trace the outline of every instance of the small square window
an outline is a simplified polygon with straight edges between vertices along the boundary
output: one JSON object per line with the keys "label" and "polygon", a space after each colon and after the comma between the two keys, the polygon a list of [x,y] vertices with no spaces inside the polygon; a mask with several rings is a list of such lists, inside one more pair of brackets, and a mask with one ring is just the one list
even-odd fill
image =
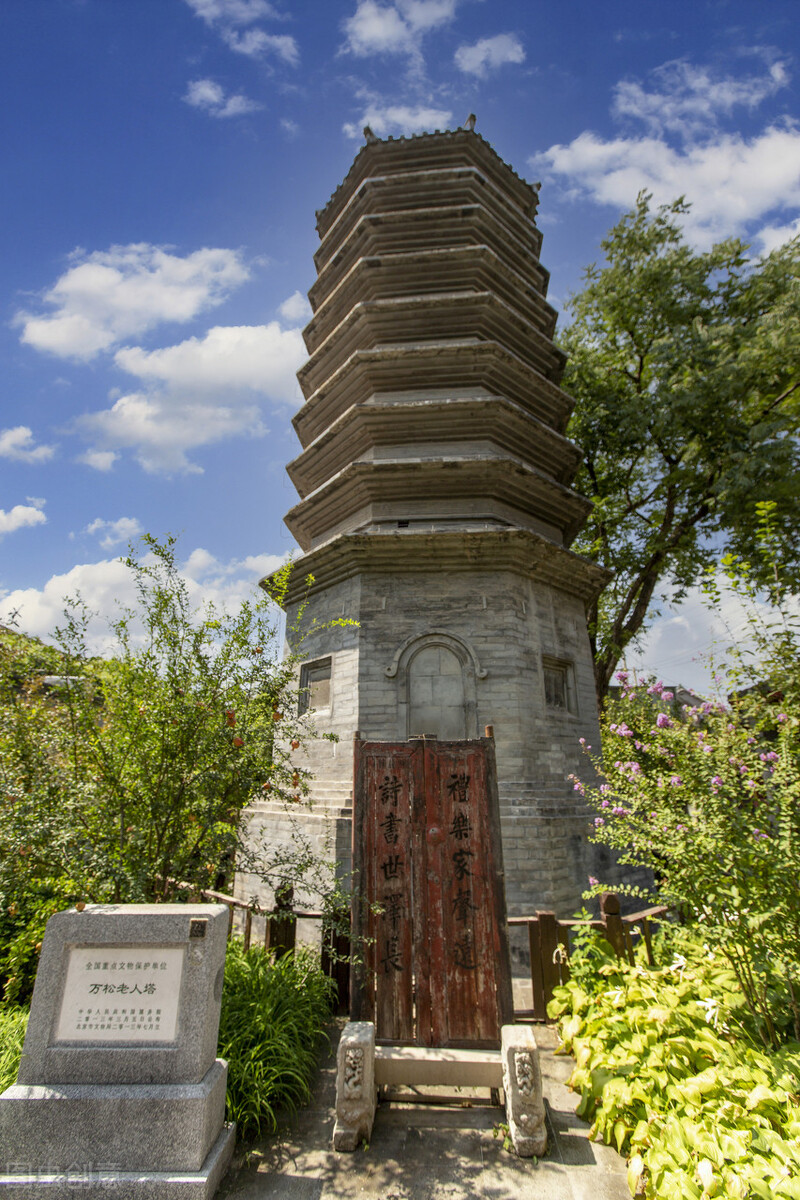
{"label": "small square window", "polygon": [[301,665],[300,675],[300,693],[298,710],[300,714],[310,711],[329,708],[331,703],[331,675],[332,661],[330,657]]}
{"label": "small square window", "polygon": [[542,657],[545,697],[546,707],[573,714],[577,712],[574,683],[573,668],[570,662],[553,658],[548,656]]}

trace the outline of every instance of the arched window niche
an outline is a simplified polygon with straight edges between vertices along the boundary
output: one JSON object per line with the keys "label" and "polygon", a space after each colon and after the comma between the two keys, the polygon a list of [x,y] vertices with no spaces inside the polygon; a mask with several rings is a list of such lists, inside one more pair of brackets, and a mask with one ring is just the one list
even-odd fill
{"label": "arched window niche", "polygon": [[442,631],[432,631],[407,640],[396,653],[392,663],[385,671],[386,677],[397,679],[398,711],[398,739],[403,740],[421,734],[434,735],[440,740],[472,739],[478,736],[476,681],[487,676],[472,648],[462,640]]}

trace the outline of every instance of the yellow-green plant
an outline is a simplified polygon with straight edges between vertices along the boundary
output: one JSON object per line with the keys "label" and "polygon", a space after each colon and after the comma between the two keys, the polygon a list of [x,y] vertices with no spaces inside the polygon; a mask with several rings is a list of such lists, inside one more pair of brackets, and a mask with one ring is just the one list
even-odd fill
{"label": "yellow-green plant", "polygon": [[575,1055],[576,1065],[569,1082],[581,1095],[578,1113],[591,1123],[590,1136],[598,1136],[629,1157],[628,1180],[632,1195],[687,1200],[721,1197],[800,1200],[800,1043],[790,1043],[771,1055],[756,1048],[751,1015],[730,965],[720,953],[688,942],[671,966],[657,969],[620,963],[599,968],[607,986],[592,995],[574,982],[557,990],[548,1012],[558,1020],[564,1051]]}

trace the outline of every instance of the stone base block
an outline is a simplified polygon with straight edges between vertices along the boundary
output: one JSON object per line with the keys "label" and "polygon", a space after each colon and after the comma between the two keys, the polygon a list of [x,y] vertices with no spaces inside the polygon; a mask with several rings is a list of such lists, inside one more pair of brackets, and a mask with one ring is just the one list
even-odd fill
{"label": "stone base block", "polygon": [[222,1128],[199,1171],[123,1171],[110,1164],[87,1164],[85,1151],[83,1161],[76,1161],[66,1171],[53,1172],[46,1168],[37,1172],[25,1174],[20,1171],[0,1175],[0,1189],[4,1200],[211,1200],[228,1168],[234,1150],[236,1126],[232,1124]]}
{"label": "stone base block", "polygon": [[98,1085],[78,1084],[36,1086],[15,1084],[0,1096],[0,1171],[13,1172],[9,1160],[55,1175],[72,1169],[89,1170],[88,1164],[116,1164],[117,1169],[126,1172],[200,1172],[224,1122],[227,1064],[218,1058],[199,1084]]}
{"label": "stone base block", "polygon": [[533,1030],[530,1026],[504,1025],[501,1032],[501,1057],[507,1121],[515,1150],[521,1158],[544,1155],[547,1143],[541,1074],[537,1047]]}
{"label": "stone base block", "polygon": [[370,1022],[349,1022],[344,1028],[337,1053],[336,1117],[333,1136],[334,1150],[349,1152],[354,1151],[362,1141],[368,1141],[371,1135],[376,1106],[375,1062],[375,1025]]}

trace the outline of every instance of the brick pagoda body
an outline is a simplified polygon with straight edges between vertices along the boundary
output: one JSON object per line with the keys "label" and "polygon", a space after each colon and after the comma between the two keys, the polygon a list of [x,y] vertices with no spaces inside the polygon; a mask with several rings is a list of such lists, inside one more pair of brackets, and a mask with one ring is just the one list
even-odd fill
{"label": "brick pagoda body", "polygon": [[[298,376],[306,401],[293,421],[303,450],[287,469],[300,497],[285,519],[302,549],[286,603],[288,629],[305,597],[304,628],[346,616],[359,624],[314,632],[303,644],[300,682],[314,722],[341,740],[312,742],[306,761],[314,776],[312,809],[292,818],[347,873],[349,856],[354,737],[392,742],[423,734],[445,739],[476,738],[490,724],[494,730],[509,914],[549,908],[572,913],[590,874],[603,872],[586,837],[588,814],[567,776],[587,769],[578,738],[597,744],[597,714],[585,609],[605,582],[604,572],[568,549],[590,506],[571,486],[580,455],[564,434],[573,401],[558,386],[566,357],[552,342],[557,315],[546,299],[548,275],[538,260],[542,235],[535,224],[538,190],[515,174],[478,133],[461,130],[372,142],[361,149],[348,174],[318,217],[317,279],[309,293],[314,316],[303,333],[310,357]],[[280,807],[260,802],[251,811],[251,828],[274,841],[294,836]],[[258,889],[253,878],[238,876],[238,894],[250,898]]]}

